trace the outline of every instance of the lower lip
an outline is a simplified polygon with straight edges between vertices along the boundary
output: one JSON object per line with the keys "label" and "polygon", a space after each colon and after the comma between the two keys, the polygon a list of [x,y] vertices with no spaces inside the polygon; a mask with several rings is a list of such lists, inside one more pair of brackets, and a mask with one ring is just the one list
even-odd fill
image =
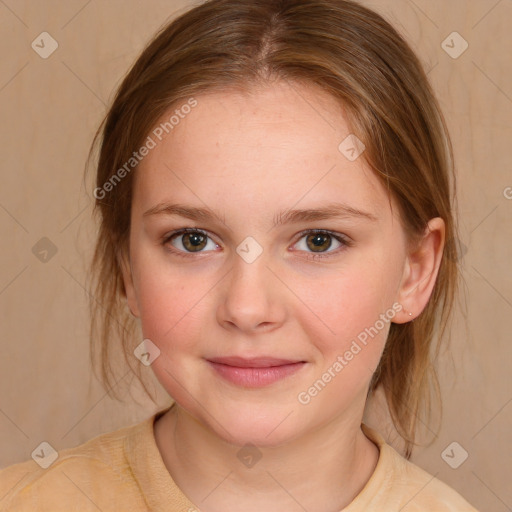
{"label": "lower lip", "polygon": [[250,388],[256,388],[266,386],[283,379],[299,371],[306,363],[302,362],[288,364],[270,367],[260,367],[256,368],[250,367],[237,367],[208,361],[212,368],[225,379],[237,385]]}

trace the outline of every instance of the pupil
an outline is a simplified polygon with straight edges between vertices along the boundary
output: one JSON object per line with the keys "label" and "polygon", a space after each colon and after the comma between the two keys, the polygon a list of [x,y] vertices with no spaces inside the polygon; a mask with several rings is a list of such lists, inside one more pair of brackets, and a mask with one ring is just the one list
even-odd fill
{"label": "pupil", "polygon": [[205,241],[206,237],[199,233],[188,233],[183,235],[182,242],[186,249],[190,251],[194,251],[197,249],[201,249],[206,245]]}
{"label": "pupil", "polygon": [[194,234],[190,234],[192,235],[189,235],[192,245],[197,246],[201,244],[202,240],[202,235]]}
{"label": "pupil", "polygon": [[323,234],[316,234],[308,236],[308,242],[312,242],[312,246],[309,247],[315,252],[322,252],[315,249],[323,249],[325,250],[329,248],[331,244],[330,236]]}
{"label": "pupil", "polygon": [[313,242],[316,246],[321,246],[324,242],[324,240],[322,239],[326,238],[320,235],[316,235]]}

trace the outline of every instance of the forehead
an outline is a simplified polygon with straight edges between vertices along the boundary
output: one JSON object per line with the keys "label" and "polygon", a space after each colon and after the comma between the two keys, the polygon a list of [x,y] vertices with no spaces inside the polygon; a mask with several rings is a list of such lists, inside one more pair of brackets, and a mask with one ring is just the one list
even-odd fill
{"label": "forehead", "polygon": [[[235,90],[203,94],[193,97],[197,103],[192,109],[179,109],[188,101],[173,106],[158,122],[150,135],[156,145],[142,161],[137,168],[134,199],[141,208],[149,207],[166,200],[212,203],[228,212],[231,205],[255,209],[257,205],[278,209],[290,207],[300,201],[303,208],[308,202],[339,201],[361,209],[384,210],[388,204],[388,196],[381,183],[361,158],[350,161],[339,146],[351,133],[343,107],[333,98],[318,87],[279,82],[275,84],[244,91]],[[174,113],[172,128],[168,122]],[[161,129],[166,125],[169,133]],[[155,134],[161,134],[161,141]]]}

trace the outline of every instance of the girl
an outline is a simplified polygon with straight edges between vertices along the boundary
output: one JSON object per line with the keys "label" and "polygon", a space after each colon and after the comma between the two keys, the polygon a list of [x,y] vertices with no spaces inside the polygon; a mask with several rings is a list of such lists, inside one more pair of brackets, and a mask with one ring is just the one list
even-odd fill
{"label": "girl", "polygon": [[[9,467],[1,472],[3,510],[147,510],[220,512],[231,511],[474,511],[454,490],[408,461],[415,439],[416,424],[428,404],[430,384],[435,381],[430,358],[446,328],[456,291],[458,275],[456,259],[445,249],[457,236],[451,200],[454,189],[452,151],[444,120],[419,61],[398,33],[378,14],[350,0],[211,0],[195,7],[165,27],[147,47],[124,80],[96,138],[100,143],[94,194],[101,223],[92,268],[94,277],[92,339],[99,339],[103,381],[115,397],[117,377],[111,363],[116,339],[121,341],[127,366],[139,375],[149,365],[174,403],[141,423],[99,436],[80,446],[62,451],[52,461],[42,447],[40,468],[31,461]],[[366,402],[379,389],[384,393],[393,422],[406,443],[405,458],[388,445],[380,433],[361,422]],[[136,318],[141,324],[143,341],[130,334]]]}

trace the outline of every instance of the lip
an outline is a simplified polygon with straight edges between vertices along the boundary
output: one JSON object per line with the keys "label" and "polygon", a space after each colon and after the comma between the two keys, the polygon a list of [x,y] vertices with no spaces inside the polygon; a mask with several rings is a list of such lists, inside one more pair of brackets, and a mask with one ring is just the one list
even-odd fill
{"label": "lip", "polygon": [[251,388],[263,387],[281,380],[297,372],[306,365],[306,361],[301,361],[273,358],[269,357],[247,358],[236,357],[213,358],[207,360],[210,366],[222,377],[226,380],[239,386]]}
{"label": "lip", "polygon": [[234,356],[228,357],[212,358],[207,361],[231,366],[245,368],[262,368],[273,367],[296,363],[303,362],[303,361],[285,359],[281,359],[269,357],[264,357],[246,358]]}

